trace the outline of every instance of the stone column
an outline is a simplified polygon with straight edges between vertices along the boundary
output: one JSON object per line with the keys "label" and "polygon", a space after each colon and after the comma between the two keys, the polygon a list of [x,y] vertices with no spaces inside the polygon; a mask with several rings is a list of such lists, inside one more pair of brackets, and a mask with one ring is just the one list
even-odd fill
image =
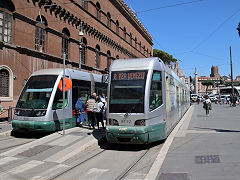
{"label": "stone column", "polygon": [[194,72],[195,78],[195,87],[194,85],[195,90],[195,94],[198,94],[198,79],[197,74],[198,76],[197,69],[195,67],[195,74]]}

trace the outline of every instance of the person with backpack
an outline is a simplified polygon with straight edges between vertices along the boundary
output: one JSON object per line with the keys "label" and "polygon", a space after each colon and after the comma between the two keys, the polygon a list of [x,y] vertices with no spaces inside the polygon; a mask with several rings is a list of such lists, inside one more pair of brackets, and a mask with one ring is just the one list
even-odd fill
{"label": "person with backpack", "polygon": [[99,123],[101,122],[103,129],[104,127],[103,117],[104,103],[100,100],[99,96],[96,101],[94,110],[95,112],[95,117],[96,115],[98,130],[99,128]]}
{"label": "person with backpack", "polygon": [[82,101],[82,100],[81,96],[80,99],[79,97],[75,105],[75,109],[77,117],[77,126],[79,125],[81,127],[83,122],[84,122],[86,118],[86,114],[84,109],[85,105]]}
{"label": "person with backpack", "polygon": [[94,96],[92,95],[88,100],[85,106],[87,111],[88,117],[89,128],[91,125],[94,130],[95,128],[95,114],[94,110],[95,104],[96,101]]}

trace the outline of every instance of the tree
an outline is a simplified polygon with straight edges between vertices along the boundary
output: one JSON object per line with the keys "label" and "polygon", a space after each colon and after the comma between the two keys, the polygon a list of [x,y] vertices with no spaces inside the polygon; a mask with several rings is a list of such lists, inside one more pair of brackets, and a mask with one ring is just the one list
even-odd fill
{"label": "tree", "polygon": [[[231,86],[231,82],[227,81],[225,81],[224,85],[227,86]],[[233,86],[240,86],[240,82],[233,82]]]}
{"label": "tree", "polygon": [[174,58],[173,57],[173,56],[161,50],[155,49],[153,49],[153,57],[158,57],[166,64],[171,64],[172,62],[174,63],[178,60]]}
{"label": "tree", "polygon": [[204,86],[206,86],[206,92],[208,92],[208,88],[209,86],[213,86],[214,85],[214,81],[212,80],[205,80],[200,83]]}

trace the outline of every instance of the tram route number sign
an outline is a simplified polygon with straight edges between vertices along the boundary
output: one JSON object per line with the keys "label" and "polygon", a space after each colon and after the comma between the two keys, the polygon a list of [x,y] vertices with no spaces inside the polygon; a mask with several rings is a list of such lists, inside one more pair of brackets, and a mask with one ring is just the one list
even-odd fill
{"label": "tram route number sign", "polygon": [[131,71],[129,72],[112,72],[112,80],[141,80],[145,79],[146,73],[145,71],[137,71],[131,72]]}
{"label": "tram route number sign", "polygon": [[[65,91],[66,91],[70,90],[72,86],[72,82],[69,78],[65,78],[64,81],[65,79]],[[61,79],[58,85],[58,87],[62,92],[63,90],[63,81],[64,80],[62,79]]]}

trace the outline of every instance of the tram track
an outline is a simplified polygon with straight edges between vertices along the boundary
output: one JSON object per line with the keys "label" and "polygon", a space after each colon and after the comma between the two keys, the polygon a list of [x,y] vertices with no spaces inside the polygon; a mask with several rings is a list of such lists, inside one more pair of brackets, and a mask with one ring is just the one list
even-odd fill
{"label": "tram track", "polygon": [[76,168],[79,166],[80,166],[89,161],[93,159],[101,154],[107,150],[104,149],[99,152],[95,154],[80,162],[71,167],[60,173],[55,175],[55,176],[50,178],[49,180],[53,180],[58,178],[63,175]]}
{"label": "tram track", "polygon": [[[3,148],[0,149],[0,154],[4,152],[13,148],[15,148],[22,145],[28,144],[30,142],[27,142],[23,143],[10,146]],[[9,139],[10,139],[10,138],[9,137]]]}
{"label": "tram track", "polygon": [[133,161],[130,165],[130,167],[129,165],[127,169],[126,167],[126,170],[120,175],[116,178],[114,179],[117,180],[121,180],[125,178],[129,173],[138,163],[144,156],[146,156],[150,149],[148,149],[144,151],[139,157],[134,160],[136,161]]}
{"label": "tram track", "polygon": [[[116,150],[118,147],[115,150],[115,148],[111,146],[111,147],[107,145],[103,149],[99,150],[90,156],[80,162],[76,162],[76,164],[63,171],[58,173],[48,179],[54,180],[68,178],[75,178],[75,176],[70,176],[72,175],[78,173],[76,172],[80,173],[77,169],[81,168],[85,166],[89,166],[88,162],[95,161],[95,159],[100,159],[107,155],[103,153],[108,153]],[[134,158],[130,161],[129,162],[127,167],[125,168],[121,168],[121,171],[118,171],[118,174],[116,174],[116,178],[114,177],[112,177],[112,179],[117,180],[121,180],[126,178],[131,172],[133,170],[140,165],[142,160],[150,153],[147,152],[150,152],[151,148],[148,147],[148,148],[144,150],[140,153]],[[121,150],[127,151],[130,150],[130,151],[139,150],[139,149],[135,147],[129,148],[124,147],[118,152],[121,152]],[[96,165],[96,169],[101,166]],[[111,169],[111,165],[110,164],[109,169]],[[93,179],[96,178],[95,176]],[[96,162],[97,164],[99,163],[97,162]]]}

